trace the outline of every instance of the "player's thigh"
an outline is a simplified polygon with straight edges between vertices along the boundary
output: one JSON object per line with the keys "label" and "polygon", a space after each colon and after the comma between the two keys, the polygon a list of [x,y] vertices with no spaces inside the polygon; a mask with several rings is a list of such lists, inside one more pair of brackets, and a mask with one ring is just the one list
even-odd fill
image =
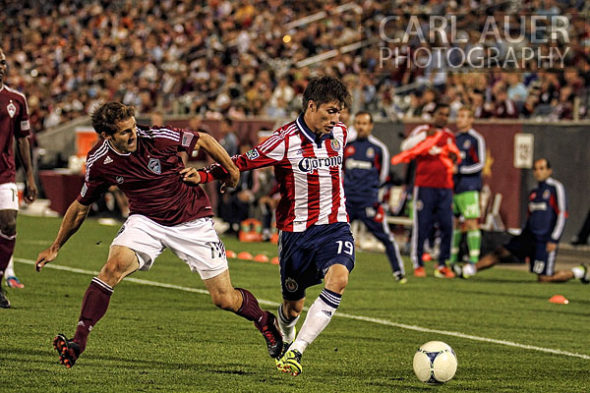
{"label": "player's thigh", "polygon": [[547,252],[547,243],[543,241],[535,241],[534,252],[530,259],[530,271],[534,273],[539,275],[552,276],[554,273],[556,250],[551,252]]}
{"label": "player's thigh", "polygon": [[348,223],[336,223],[332,224],[319,226],[317,232],[309,240],[314,251],[315,256],[314,261],[318,270],[325,275],[330,267],[335,264],[345,265],[349,272],[354,269],[355,255],[354,240]]}
{"label": "player's thigh", "polygon": [[13,236],[16,232],[16,219],[18,211],[18,193],[16,183],[5,183],[0,185],[0,230],[6,235]]}
{"label": "player's thigh", "polygon": [[201,279],[206,280],[215,277],[228,269],[228,265],[226,257],[225,248],[214,229],[212,218],[207,217],[194,220],[183,224],[168,228],[167,236],[163,243],[190,267],[191,271],[199,273]]}
{"label": "player's thigh", "polygon": [[149,270],[157,257],[161,254],[165,247],[162,240],[166,237],[167,228],[158,224],[146,217],[141,215],[131,215],[122,226],[111,244],[111,248],[118,246],[125,247],[134,251],[137,257],[139,266],[138,270]]}
{"label": "player's thigh", "polygon": [[101,270],[99,274],[99,278],[111,286],[118,284],[123,278],[139,269],[139,261],[136,252],[127,247],[121,246],[112,246],[109,251],[109,255],[106,263]]}
{"label": "player's thigh", "polygon": [[533,249],[534,245],[529,236],[526,236],[523,232],[519,235],[511,238],[509,242],[502,247],[523,263],[527,257],[531,258],[534,253]]}
{"label": "player's thigh", "polygon": [[280,231],[278,247],[279,251],[279,264],[282,295],[285,302],[296,302],[305,298],[305,290],[309,287],[321,283],[321,276],[317,270],[313,261],[313,251],[307,248],[306,236],[306,232],[292,232]]}
{"label": "player's thigh", "polygon": [[462,216],[466,219],[475,219],[479,218],[480,214],[479,193],[476,191],[468,191],[458,194],[453,197],[453,204],[456,211]]}
{"label": "player's thigh", "polygon": [[18,211],[18,192],[17,187],[15,183],[5,183],[0,185],[0,210],[11,210]]}

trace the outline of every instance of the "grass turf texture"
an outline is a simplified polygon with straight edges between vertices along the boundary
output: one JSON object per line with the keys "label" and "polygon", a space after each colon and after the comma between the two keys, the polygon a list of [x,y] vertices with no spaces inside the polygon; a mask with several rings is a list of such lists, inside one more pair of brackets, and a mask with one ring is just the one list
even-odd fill
{"label": "grass turf texture", "polygon": [[[37,274],[31,264],[16,263],[16,272],[27,287],[7,292],[14,308],[0,311],[0,392],[115,392],[382,392],[386,391],[415,392],[435,391],[442,392],[590,392],[590,360],[427,332],[422,332],[370,322],[338,317],[338,313],[386,320],[391,322],[465,334],[590,355],[590,337],[588,330],[590,288],[575,281],[560,285],[538,284],[531,273],[494,268],[468,280],[446,280],[432,278],[432,264],[427,265],[428,277],[420,280],[410,276],[407,286],[395,283],[384,255],[357,252],[357,263],[339,310],[329,326],[303,355],[303,373],[296,378],[277,372],[273,360],[269,358],[262,338],[250,322],[215,308],[207,295],[125,282],[116,287],[108,312],[91,333],[87,350],[71,370],[59,365],[50,341],[58,332],[73,336],[83,294],[93,276],[48,268]],[[90,218],[62,250],[55,264],[97,272],[106,260],[109,244],[119,228],[102,226]],[[445,385],[432,387],[419,382],[412,372],[412,356],[419,345],[431,340],[441,340],[452,346],[457,354],[459,365],[455,378]],[[229,260],[233,285],[250,289],[258,298],[278,303],[280,299],[278,265]],[[15,257],[34,261],[40,250],[48,246],[56,234],[60,219],[20,217]],[[167,250],[149,272],[137,272],[131,277],[192,288],[205,289],[197,274],[192,274],[184,263]],[[227,249],[276,256],[276,246],[269,244],[241,244],[232,238],[224,238]],[[569,305],[551,304],[546,300],[558,292],[571,300]],[[321,286],[308,290],[307,307],[315,299]],[[274,312],[277,307],[262,305]],[[406,271],[412,271],[407,260]]]}

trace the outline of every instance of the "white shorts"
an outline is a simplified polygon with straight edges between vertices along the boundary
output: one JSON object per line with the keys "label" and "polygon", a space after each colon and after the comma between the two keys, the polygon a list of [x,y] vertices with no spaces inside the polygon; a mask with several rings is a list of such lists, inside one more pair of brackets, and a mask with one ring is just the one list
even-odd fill
{"label": "white shorts", "polygon": [[207,217],[170,227],[161,225],[142,215],[135,214],[128,217],[110,246],[123,246],[135,251],[138,258],[141,270],[149,270],[155,260],[166,248],[170,248],[173,253],[188,264],[192,272],[198,272],[203,280],[215,277],[228,269],[228,265],[224,246],[214,229],[212,219]]}
{"label": "white shorts", "polygon": [[5,183],[0,185],[0,210],[19,210],[18,191],[16,183]]}

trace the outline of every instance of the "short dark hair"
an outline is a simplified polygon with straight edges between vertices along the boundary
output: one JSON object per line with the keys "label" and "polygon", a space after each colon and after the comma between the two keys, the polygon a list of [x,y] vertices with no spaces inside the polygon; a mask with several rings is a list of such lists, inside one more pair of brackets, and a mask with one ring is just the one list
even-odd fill
{"label": "short dark hair", "polygon": [[116,125],[117,122],[123,121],[135,116],[135,110],[133,106],[127,106],[120,102],[107,102],[94,111],[91,116],[92,125],[96,132],[100,134],[103,132],[109,135],[115,134],[118,129]]}
{"label": "short dark hair", "polygon": [[545,161],[546,163],[546,165],[547,169],[551,169],[551,165],[550,161],[546,158],[544,157],[542,157],[537,159],[533,162],[536,163],[540,161]]}
{"label": "short dark hair", "polygon": [[371,123],[373,123],[373,118],[371,113],[366,111],[359,111],[355,114],[355,118],[359,116],[360,115],[368,115]]}
{"label": "short dark hair", "polygon": [[432,113],[436,113],[439,109],[444,108],[450,108],[449,104],[445,102],[438,102],[435,107]]}
{"label": "short dark hair", "polygon": [[332,77],[324,76],[318,78],[314,78],[310,80],[303,94],[302,104],[304,113],[307,108],[309,101],[314,101],[319,106],[328,102],[337,101],[345,107],[351,108],[351,96],[346,87],[340,80]]}

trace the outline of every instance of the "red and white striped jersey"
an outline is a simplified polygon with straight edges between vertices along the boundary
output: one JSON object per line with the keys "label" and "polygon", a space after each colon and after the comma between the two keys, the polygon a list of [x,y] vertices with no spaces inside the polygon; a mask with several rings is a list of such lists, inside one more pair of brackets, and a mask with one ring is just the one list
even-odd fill
{"label": "red and white striped jersey", "polygon": [[[262,167],[273,166],[281,197],[276,213],[276,224],[278,229],[289,232],[302,232],[313,225],[331,224],[338,222],[348,222],[348,216],[346,212],[342,165],[344,148],[347,138],[347,129],[343,123],[339,123],[333,128],[332,133],[320,138],[313,133],[303,121],[303,115],[296,120],[283,126],[274,132],[272,136],[251,150],[241,155],[231,157],[241,172]],[[214,170],[210,172],[216,178],[220,178],[222,174]]]}

